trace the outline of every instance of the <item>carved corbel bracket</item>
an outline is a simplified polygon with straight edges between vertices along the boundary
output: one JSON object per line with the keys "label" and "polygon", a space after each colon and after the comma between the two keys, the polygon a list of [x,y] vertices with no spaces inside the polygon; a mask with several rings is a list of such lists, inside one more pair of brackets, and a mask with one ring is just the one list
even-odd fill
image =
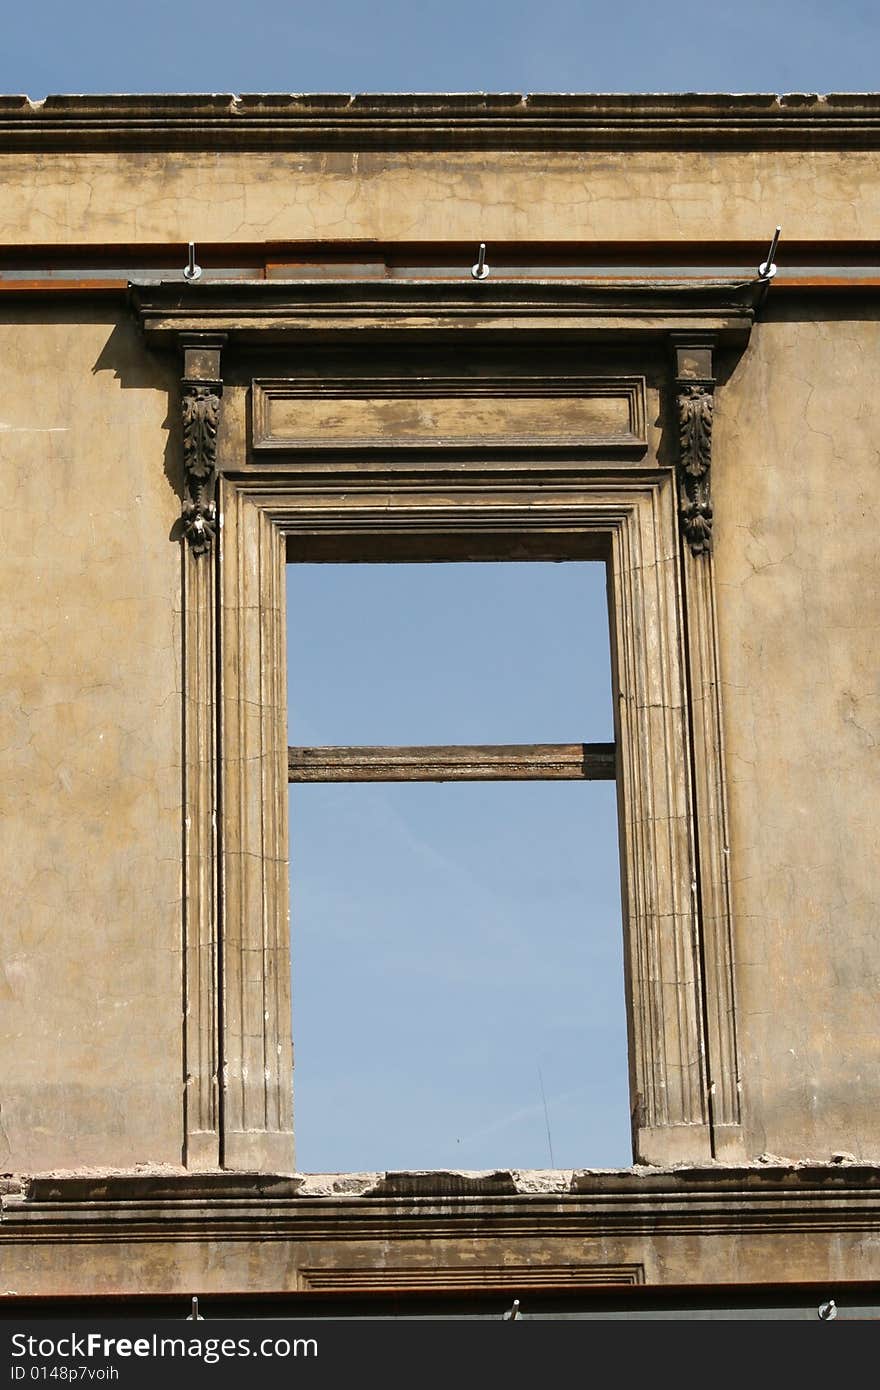
{"label": "carved corbel bracket", "polygon": [[675,344],[676,398],[679,447],[678,460],[678,487],[680,520],[683,533],[692,553],[696,556],[710,552],[712,540],[711,461],[713,415],[715,381],[712,368],[712,345],[679,342]]}
{"label": "carved corbel bracket", "polygon": [[183,342],[184,372],[181,384],[184,484],[185,493],[182,511],[182,532],[195,556],[205,554],[211,550],[216,533],[217,438],[220,416],[220,403],[223,387],[220,375],[220,354],[223,338],[203,338]]}

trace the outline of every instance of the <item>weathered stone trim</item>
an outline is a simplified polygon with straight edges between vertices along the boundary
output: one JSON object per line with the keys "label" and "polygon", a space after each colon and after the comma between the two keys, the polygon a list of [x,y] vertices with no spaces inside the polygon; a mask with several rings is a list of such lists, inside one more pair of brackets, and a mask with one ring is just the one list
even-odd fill
{"label": "weathered stone trim", "polygon": [[673,334],[673,346],[679,449],[677,465],[682,546],[682,570],[687,616],[686,632],[688,691],[691,719],[697,873],[694,890],[699,904],[701,965],[704,979],[708,1093],[714,1157],[742,1158],[740,1061],[738,1050],[726,777],[712,539],[713,514],[711,501],[712,429],[715,381],[713,358],[715,343],[709,336]]}
{"label": "weathered stone trim", "polygon": [[687,651],[692,740],[702,966],[705,982],[705,1012],[708,1090],[714,1157],[736,1161],[744,1156],[741,1126],[741,1069],[738,1040],[726,766],[723,735],[722,685],[720,676],[713,554],[695,554],[685,545],[682,555],[687,613]]}
{"label": "weathered stone trim", "polygon": [[340,1292],[441,1290],[460,1289],[470,1291],[483,1288],[506,1289],[513,1291],[538,1290],[550,1287],[587,1288],[598,1286],[631,1286],[644,1284],[644,1269],[640,1263],[614,1264],[596,1263],[465,1264],[461,1266],[437,1265],[426,1267],[399,1265],[373,1268],[354,1265],[347,1267],[336,1265],[304,1267],[299,1270],[300,1285],[304,1291]]}
{"label": "weathered stone trim", "polygon": [[212,547],[216,533],[216,505],[214,496],[217,474],[217,438],[222,390],[222,381],[195,381],[184,378],[181,384],[183,455],[186,498],[182,510],[182,530],[195,555],[206,554]]}
{"label": "weathered stone trim", "polygon": [[284,537],[265,510],[254,506],[240,489],[224,484],[220,591],[222,659],[220,677],[223,736],[220,758],[222,785],[220,820],[223,898],[222,947],[223,1163],[230,1168],[268,1171],[293,1167],[290,960],[288,916],[287,731]]}
{"label": "weathered stone trim", "polygon": [[680,385],[677,397],[679,437],[679,500],[682,530],[693,555],[707,554],[711,550],[713,513],[710,492],[710,479],[713,413],[713,385],[687,383]]}
{"label": "weathered stone trim", "polygon": [[324,493],[254,479],[223,479],[223,649],[224,1023],[228,1167],[268,1166],[260,1146],[285,1132],[279,1101],[290,1093],[288,1000],[278,981],[286,978],[286,838],[281,819],[286,781],[286,709],[283,694],[283,586],[286,542],[295,546],[297,534],[335,536],[348,546],[408,532],[426,544],[462,544],[489,531],[501,536],[499,554],[521,537],[546,537],[548,553],[565,558],[568,538],[582,551],[585,537],[610,552],[617,701],[618,782],[622,827],[636,1154],[651,1163],[709,1158],[712,1151],[709,1123],[690,771],[691,741],[686,693],[683,605],[677,556],[675,494],[672,476],[664,471],[653,483],[624,478],[558,491],[543,488],[538,507],[528,483],[474,489],[473,484],[397,496],[375,483]]}
{"label": "weathered stone trim", "polygon": [[786,1163],[569,1171],[561,1190],[534,1192],[517,1190],[522,1180],[540,1174],[446,1172],[328,1175],[326,1192],[316,1196],[317,1178],[300,1175],[238,1173],[166,1174],[38,1175],[24,1180],[23,1189],[0,1198],[0,1244],[24,1241],[84,1240],[115,1243],[138,1237],[166,1241],[218,1238],[261,1241],[423,1239],[473,1235],[606,1237],[699,1234],[877,1232],[880,1228],[880,1165],[863,1163]]}
{"label": "weathered stone trim", "polygon": [[263,338],[268,345],[284,340],[294,343],[310,332],[362,337],[364,329],[423,334],[429,321],[431,332],[523,333],[536,330],[557,335],[559,346],[576,334],[578,343],[593,339],[617,347],[633,343],[668,346],[669,335],[702,332],[722,346],[745,347],[764,286],[755,280],[720,281],[716,278],[677,280],[642,279],[625,281],[509,280],[391,280],[205,281],[194,286],[175,281],[147,280],[130,284],[131,301],[149,342],[175,346],[183,336],[219,334],[246,348]]}
{"label": "weathered stone trim", "polygon": [[6,149],[75,150],[328,149],[533,149],[553,151],[572,149],[860,149],[880,147],[880,98],[875,94],[741,94],[612,94],[473,94],[451,95],[403,94],[350,95],[220,94],[90,96],[58,95],[36,102],[21,96],[0,97],[0,134]]}
{"label": "weathered stone trim", "polygon": [[202,335],[182,342],[184,372],[181,384],[183,482],[182,553],[184,724],[183,838],[184,842],[184,1161],[195,1170],[216,1167],[220,1160],[220,1065],[218,923],[219,904],[217,838],[217,746],[216,525],[217,429],[219,421],[221,337]]}
{"label": "weathered stone trim", "polygon": [[192,1169],[216,1167],[219,1162],[219,1051],[217,955],[218,927],[216,804],[216,595],[214,567],[210,556],[199,556],[187,545],[182,546],[184,673],[184,774],[183,803],[184,875],[184,1058],[185,1160]]}

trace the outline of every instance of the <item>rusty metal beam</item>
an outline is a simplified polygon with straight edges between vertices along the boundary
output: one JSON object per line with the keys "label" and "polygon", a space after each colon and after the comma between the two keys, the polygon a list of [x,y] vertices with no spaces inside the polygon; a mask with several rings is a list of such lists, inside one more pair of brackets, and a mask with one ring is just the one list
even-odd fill
{"label": "rusty metal beam", "polygon": [[335,782],[547,780],[612,780],[616,776],[614,743],[592,744],[456,745],[404,747],[350,746],[318,747],[292,747],[288,749],[288,781],[293,782]]}

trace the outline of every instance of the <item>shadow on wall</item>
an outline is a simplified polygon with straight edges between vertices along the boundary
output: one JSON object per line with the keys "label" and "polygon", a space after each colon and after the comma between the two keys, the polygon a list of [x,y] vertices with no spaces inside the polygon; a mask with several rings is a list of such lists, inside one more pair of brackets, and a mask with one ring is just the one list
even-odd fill
{"label": "shadow on wall", "polygon": [[[164,473],[170,487],[179,502],[183,502],[184,486],[182,455],[182,427],[178,403],[180,367],[173,353],[148,349],[135,322],[126,317],[115,321],[103,349],[92,367],[92,373],[112,372],[123,390],[130,389],[163,391],[167,398],[167,409],[163,424],[165,439],[163,463]],[[169,534],[169,540],[178,541],[181,537],[181,521],[176,520]],[[148,460],[144,460],[144,466],[149,466]]]}

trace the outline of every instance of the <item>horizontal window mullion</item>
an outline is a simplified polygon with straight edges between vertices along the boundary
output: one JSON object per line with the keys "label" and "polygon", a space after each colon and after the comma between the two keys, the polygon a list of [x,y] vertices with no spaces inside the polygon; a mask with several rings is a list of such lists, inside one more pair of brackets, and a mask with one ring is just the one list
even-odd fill
{"label": "horizontal window mullion", "polygon": [[295,747],[288,748],[288,782],[483,781],[506,780],[613,780],[616,774],[615,744],[611,743],[581,744],[453,745],[398,747],[361,746]]}

